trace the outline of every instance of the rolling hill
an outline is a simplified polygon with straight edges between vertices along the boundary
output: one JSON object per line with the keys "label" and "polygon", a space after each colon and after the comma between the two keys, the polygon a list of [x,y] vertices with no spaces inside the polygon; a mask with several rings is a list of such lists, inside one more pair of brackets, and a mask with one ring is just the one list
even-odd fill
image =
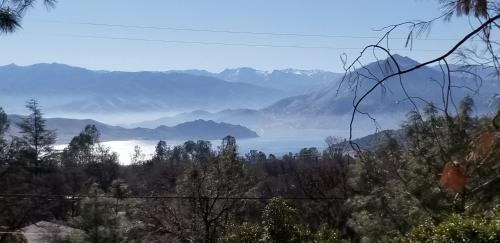
{"label": "rolling hill", "polygon": [[[159,126],[155,128],[143,128],[139,127],[133,128],[125,128],[118,126],[112,126],[94,120],[88,119],[46,118],[46,124],[48,129],[56,130],[57,136],[57,143],[68,143],[72,138],[80,133],[86,125],[95,125],[101,134],[101,141],[126,140],[158,140],[181,139],[201,139],[205,140],[220,139],[228,135],[238,138],[249,138],[258,137],[257,133],[243,126],[224,123],[219,123],[209,120],[198,120],[186,122],[173,126]],[[9,119],[11,123],[9,133],[12,135],[19,135],[19,130],[15,124],[21,120],[22,116],[16,115],[9,115]]]}

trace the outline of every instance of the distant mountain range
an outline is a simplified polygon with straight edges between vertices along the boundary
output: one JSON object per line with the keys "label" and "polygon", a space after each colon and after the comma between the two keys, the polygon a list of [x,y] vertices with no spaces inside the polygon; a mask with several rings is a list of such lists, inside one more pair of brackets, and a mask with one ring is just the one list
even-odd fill
{"label": "distant mountain range", "polygon": [[[112,126],[90,119],[86,119],[48,118],[46,124],[48,129],[56,130],[58,143],[68,143],[72,138],[80,133],[86,125],[95,125],[101,134],[101,141],[128,140],[159,140],[182,139],[191,139],[196,140],[201,139],[206,140],[221,139],[228,135],[238,138],[251,138],[258,137],[257,133],[243,126],[224,123],[219,123],[209,120],[197,120],[183,123],[173,126],[159,126],[155,128],[125,128],[118,126]],[[15,124],[21,120],[22,116],[16,115],[9,115],[9,119],[11,123],[9,134],[14,135],[19,135],[19,130]]]}
{"label": "distant mountain range", "polygon": [[[199,118],[242,124],[253,129],[270,128],[281,126],[304,128],[348,127],[354,96],[354,92],[347,82],[339,89],[339,79],[324,88],[305,94],[284,98],[262,109],[228,109],[217,112],[209,112],[200,110],[157,119],[136,124],[150,127],[160,124],[173,124],[184,121]],[[385,119],[387,124],[396,125],[413,106],[406,98],[405,92],[397,78],[392,78],[385,81],[382,86],[369,95],[360,106],[360,110],[369,112],[381,121]],[[472,76],[465,73],[453,72],[452,103],[450,109],[454,111],[454,105],[458,106],[461,99],[467,95],[471,95],[475,101],[474,111],[478,114],[483,114],[494,109],[495,102],[494,98],[500,90],[500,84],[490,76],[491,70],[487,69],[473,70],[484,79],[482,84]],[[417,98],[413,99],[420,108],[426,104],[421,99],[432,102],[438,106],[442,106],[442,89],[439,84],[443,79],[443,75],[439,67],[423,67],[413,72],[402,75],[402,82],[409,96]],[[372,75],[379,78],[389,74],[395,69],[393,61],[381,60],[367,65],[358,69],[361,85],[358,90],[358,94],[364,93],[375,82],[368,78]],[[419,63],[407,57],[396,55],[394,57],[402,69],[414,67]],[[454,71],[461,67],[453,66]],[[476,88],[480,93],[475,93]]]}
{"label": "distant mountain range", "polygon": [[[406,112],[413,107],[405,93],[412,97],[417,106],[421,107],[426,104],[423,100],[434,103],[438,107],[443,105],[443,92],[447,92],[440,85],[443,81],[443,73],[434,67],[424,67],[402,75],[401,84],[397,76],[390,78],[366,97],[359,108],[360,111],[369,112],[373,114],[392,114],[400,112]],[[339,90],[339,83],[333,83],[324,89],[304,95],[285,98],[269,106],[261,111],[276,115],[307,116],[341,115],[351,112],[353,108],[354,90],[347,85],[353,85],[346,81]],[[500,89],[500,84],[483,73],[479,73],[483,78],[482,87],[478,86],[479,82],[469,75],[454,72],[452,76],[452,93],[450,110],[454,104],[458,105],[461,99],[467,95],[471,95],[475,101],[476,112],[483,113],[492,105],[492,99]],[[356,72],[347,76],[346,80],[350,80],[354,75],[359,74],[358,97],[369,89],[376,82],[370,78],[375,77],[379,79],[395,72],[396,68],[393,60],[381,60],[359,68]],[[394,57],[403,70],[416,66],[419,63],[407,57],[396,55]],[[479,87],[479,94],[474,92]]]}
{"label": "distant mountain range", "polygon": [[193,75],[184,73],[146,72],[119,72],[95,71],[59,64],[38,64],[29,66],[23,66],[9,65],[0,67],[0,106],[6,107],[12,114],[21,112],[25,101],[30,98],[37,98],[47,112],[93,113],[144,112],[162,111],[160,112],[183,111],[202,109],[211,110],[229,108],[260,108],[287,95],[282,91],[245,83],[229,82],[214,77]]}
{"label": "distant mountain range", "polygon": [[[355,94],[350,83],[344,83],[339,86],[342,75],[330,72],[287,69],[268,72],[247,68],[227,69],[219,73],[213,73],[202,70],[192,70],[149,72],[123,72],[95,71],[59,64],[37,64],[25,67],[10,65],[0,67],[0,104],[10,113],[20,113],[25,111],[23,104],[27,98],[37,98],[43,106],[43,111],[50,114],[56,113],[71,116],[75,113],[83,117],[96,118],[96,114],[116,118],[114,123],[132,128],[140,126],[154,129],[162,125],[174,126],[180,123],[201,119],[242,125],[259,132],[275,130],[279,128],[347,128]],[[406,98],[405,91],[411,96],[420,108],[425,104],[422,100],[431,101],[439,106],[443,104],[442,86],[443,74],[439,66],[421,68],[403,75],[401,82],[396,78],[388,79],[364,100],[359,109],[391,123],[390,129],[401,120],[412,105]],[[465,95],[472,95],[475,101],[474,111],[479,115],[495,109],[495,97],[499,98],[500,83],[496,80],[491,80],[490,70],[487,68],[473,71],[483,78],[483,84],[467,73],[453,72],[452,101],[451,110]],[[349,80],[353,75],[360,74],[358,95],[367,90],[375,82],[370,77],[382,78],[395,70],[393,61],[381,60],[358,68],[356,72],[345,78]],[[419,63],[407,57],[396,55],[394,57],[403,70],[414,66]],[[134,122],[127,118],[121,119],[118,113],[126,114],[133,117]],[[145,114],[157,112],[149,117]],[[479,87],[479,93],[473,92]],[[452,66],[454,70],[460,66]]]}
{"label": "distant mountain range", "polygon": [[243,68],[227,69],[219,73],[213,73],[202,70],[168,71],[171,72],[181,72],[195,75],[215,77],[226,81],[251,84],[282,91],[289,95],[305,94],[309,92],[316,91],[332,83],[336,83],[337,79],[343,76],[342,74],[320,70],[310,70],[288,69],[269,71],[256,70],[252,68],[244,67]]}
{"label": "distant mountain range", "polygon": [[96,71],[61,64],[54,63],[50,64],[38,64],[27,66],[18,66],[13,64],[0,67],[0,106],[6,107],[12,113],[22,113],[24,103],[27,99],[34,98],[38,99],[43,106],[45,111],[54,114],[74,113],[93,114],[152,112],[162,112],[166,113],[188,111],[200,109],[207,110],[235,109],[242,108],[259,109],[287,96],[305,93],[319,88],[336,79],[339,75],[331,72],[295,70],[291,69],[268,72],[255,70],[250,68],[228,69],[220,73],[212,73],[201,70],[154,72],[146,71],[138,72]]}

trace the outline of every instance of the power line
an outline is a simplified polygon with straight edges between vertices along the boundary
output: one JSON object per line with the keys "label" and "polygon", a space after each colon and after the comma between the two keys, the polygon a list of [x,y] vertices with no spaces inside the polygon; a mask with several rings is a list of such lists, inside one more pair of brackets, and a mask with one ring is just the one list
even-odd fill
{"label": "power line", "polygon": [[12,231],[0,231],[0,234],[4,234],[21,235],[54,235],[55,232],[34,232],[28,233],[30,232],[26,232],[18,231],[20,232]]}
{"label": "power line", "polygon": [[[176,31],[199,32],[214,33],[237,34],[253,35],[276,36],[310,37],[331,38],[359,39],[378,39],[381,37],[373,36],[347,35],[337,35],[314,33],[309,34],[307,33],[298,33],[276,32],[245,31],[237,30],[214,29],[206,28],[187,28],[167,26],[134,25],[117,24],[113,24],[93,22],[78,22],[50,20],[40,20],[36,22],[40,22],[60,24],[85,25],[90,26],[113,27],[133,29],[142,29],[165,30]],[[431,41],[456,41],[460,39],[452,38],[423,38],[418,40]],[[390,37],[390,39],[401,40],[406,40],[408,37]]]}
{"label": "power line", "polygon": [[[172,44],[188,44],[207,45],[230,46],[258,47],[283,48],[308,49],[338,50],[361,50],[364,48],[348,47],[317,46],[290,45],[259,44],[249,43],[240,43],[218,42],[194,41],[175,40],[157,39],[136,38],[124,37],[103,36],[97,35],[86,35],[64,34],[55,33],[51,34],[39,33],[30,33],[35,35],[54,36],[77,38],[99,39],[112,40],[139,41],[144,42],[152,42]],[[406,49],[390,49],[393,51],[400,51],[423,52],[441,52],[445,50],[429,49]]]}
{"label": "power line", "polygon": [[56,199],[79,200],[93,198],[100,198],[123,199],[163,199],[167,200],[171,199],[190,200],[196,199],[200,200],[270,200],[277,197],[288,200],[344,200],[347,198],[341,197],[289,197],[283,196],[261,197],[206,197],[186,196],[164,195],[133,195],[120,197],[116,197],[107,195],[80,195],[58,194],[0,194],[0,199],[5,198],[28,199],[38,198],[49,199]]}

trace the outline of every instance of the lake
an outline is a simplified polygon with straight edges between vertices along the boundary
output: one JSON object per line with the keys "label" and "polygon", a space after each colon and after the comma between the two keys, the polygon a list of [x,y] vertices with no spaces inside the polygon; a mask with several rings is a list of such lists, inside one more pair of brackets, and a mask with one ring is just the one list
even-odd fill
{"label": "lake", "polygon": [[[325,138],[330,135],[341,136],[347,135],[345,131],[332,131],[319,130],[315,131],[310,131],[292,135],[294,136],[274,135],[244,139],[237,139],[238,151],[241,155],[243,155],[251,150],[256,150],[261,151],[267,154],[271,153],[277,156],[280,156],[289,152],[296,153],[301,149],[307,147],[315,147],[321,151],[326,148]],[[105,146],[110,147],[111,151],[116,152],[119,156],[120,164],[129,164],[134,150],[134,146],[140,146],[142,151],[146,156],[146,158],[150,158],[154,152],[158,140],[130,140],[126,141],[113,141],[101,142]],[[183,144],[186,140],[166,140],[167,144],[171,146],[179,145]],[[209,140],[212,144],[212,148],[216,149],[221,144],[221,140]],[[55,149],[62,149],[68,145],[55,145]]]}

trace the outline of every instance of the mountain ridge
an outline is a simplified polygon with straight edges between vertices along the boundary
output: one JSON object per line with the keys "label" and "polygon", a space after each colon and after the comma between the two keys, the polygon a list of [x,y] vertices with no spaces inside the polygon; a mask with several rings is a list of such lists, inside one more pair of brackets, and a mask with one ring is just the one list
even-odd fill
{"label": "mountain ridge", "polygon": [[[217,112],[211,112],[183,113],[176,116],[166,117],[141,123],[151,126],[162,122],[166,123],[179,122],[185,119],[193,119],[198,117],[241,124],[256,129],[273,128],[274,124],[295,128],[307,127],[326,128],[336,127],[341,124],[347,127],[353,107],[354,91],[345,84],[339,89],[339,82],[333,82],[325,88],[305,94],[286,97],[266,107],[259,109],[239,109],[221,110]],[[360,106],[361,111],[368,111],[377,118],[379,122],[383,121],[393,127],[397,120],[403,119],[406,113],[413,108],[412,104],[406,100],[404,91],[401,87],[398,79],[394,78],[386,81],[383,85],[384,89],[377,88]],[[425,66],[411,73],[406,74],[402,77],[402,81],[411,96],[421,97],[441,106],[441,88],[436,82],[442,79],[442,72],[437,70],[435,66]],[[479,90],[480,96],[467,89],[453,88],[453,101],[456,106],[465,95],[471,95],[475,101],[474,110],[476,114],[485,114],[491,107],[490,97],[500,88],[496,82],[486,82]],[[364,76],[373,75],[381,77],[395,70],[394,62],[388,59],[370,63],[359,69]],[[402,69],[407,69],[416,66],[418,62],[410,58],[399,55],[393,55]],[[452,78],[456,85],[470,85],[474,83],[469,77],[465,76],[454,75]],[[359,92],[365,91],[374,84],[373,80],[365,79],[360,81],[362,85]],[[421,108],[426,104],[417,100],[417,105]]]}
{"label": "mountain ridge", "polygon": [[[75,136],[79,134],[86,125],[95,125],[101,134],[101,141],[128,140],[157,140],[180,139],[200,139],[204,140],[221,139],[228,135],[238,138],[251,138],[258,137],[257,133],[243,126],[209,120],[204,120],[200,119],[181,123],[174,126],[159,126],[155,128],[145,128],[141,127],[129,128],[124,128],[120,126],[110,125],[91,119],[48,118],[46,118],[46,129],[55,130],[57,135],[57,143],[67,143]],[[8,118],[11,124],[9,131],[9,135],[19,135],[19,130],[16,125],[24,116],[10,114]]]}
{"label": "mountain ridge", "polygon": [[[286,95],[281,91],[267,88],[252,84],[229,82],[214,77],[200,76],[178,73],[151,72],[95,71],[63,64],[37,64],[28,66],[20,66],[14,65],[0,66],[0,103],[14,109],[13,113],[19,113],[25,100],[36,97],[46,108],[46,112],[107,113],[112,112],[169,111],[178,111],[198,109],[214,109],[240,107],[248,107],[259,108]],[[226,101],[231,100],[231,105]]]}
{"label": "mountain ridge", "polygon": [[214,77],[231,82],[253,84],[268,88],[276,89],[284,91],[289,95],[294,95],[301,94],[319,89],[331,82],[336,82],[339,77],[341,77],[341,74],[322,70],[306,70],[289,68],[285,69],[280,69],[269,71],[263,71],[248,67],[240,67],[238,68],[227,68],[220,72],[210,72],[203,70],[173,70],[168,72],[186,73],[203,76],[209,76]]}
{"label": "mountain ridge", "polygon": [[[410,73],[403,74],[401,81],[405,87],[404,91],[397,77],[393,77],[383,82],[381,86],[368,95],[358,108],[362,111],[368,111],[374,113],[385,113],[404,112],[411,109],[412,105],[406,98],[405,91],[412,97],[419,97],[415,102],[420,106],[426,105],[422,102],[422,99],[426,100],[435,104],[441,104],[441,88],[437,82],[442,79],[442,73],[431,67],[424,66]],[[281,115],[313,116],[316,115],[334,115],[345,114],[352,111],[354,95],[353,89],[344,87],[339,90],[339,83],[330,85],[324,89],[304,95],[289,97],[280,100],[263,109],[263,111]],[[396,70],[392,58],[370,63],[358,69],[360,86],[358,86],[357,94],[363,94],[376,82],[366,77],[375,77],[378,79],[392,73]],[[480,87],[481,96],[476,95],[466,88],[457,88],[457,87],[470,85],[469,78],[454,76],[453,99],[458,102],[467,95],[471,95],[475,99],[478,110],[482,112],[487,108],[490,96],[494,95],[494,91],[499,89],[498,84],[493,82],[487,82],[488,87]],[[397,55],[393,55],[401,69],[406,69],[416,66],[418,62],[410,58]],[[355,74],[348,74],[345,80],[347,80]]]}

